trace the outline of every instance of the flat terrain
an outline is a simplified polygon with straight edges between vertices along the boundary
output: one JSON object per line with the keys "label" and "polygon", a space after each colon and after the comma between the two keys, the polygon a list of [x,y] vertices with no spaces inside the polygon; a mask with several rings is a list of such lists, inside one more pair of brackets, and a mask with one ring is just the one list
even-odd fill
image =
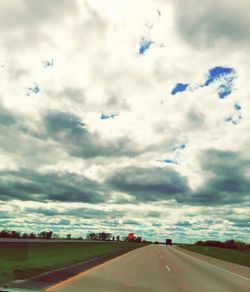
{"label": "flat terrain", "polygon": [[242,252],[241,252],[237,250],[221,248],[203,246],[191,245],[181,245],[183,246],[179,246],[184,249],[202,254],[213,257],[223,260],[250,267],[250,251]]}
{"label": "flat terrain", "polygon": [[35,275],[43,273],[51,270],[56,269],[101,256],[120,250],[130,250],[142,245],[141,244],[118,242],[86,242],[82,241],[78,242],[72,241],[41,241],[37,240],[29,241],[22,240],[0,242],[0,287],[8,282],[19,279],[25,279]]}
{"label": "flat terrain", "polygon": [[161,245],[150,245],[130,252],[124,255],[78,275],[63,282],[47,289],[47,292],[76,292],[80,291],[97,292],[163,292],[171,291],[196,292],[212,292],[216,291],[225,292],[240,292],[249,291],[250,279],[250,268],[230,263],[195,253],[189,252],[179,248]]}

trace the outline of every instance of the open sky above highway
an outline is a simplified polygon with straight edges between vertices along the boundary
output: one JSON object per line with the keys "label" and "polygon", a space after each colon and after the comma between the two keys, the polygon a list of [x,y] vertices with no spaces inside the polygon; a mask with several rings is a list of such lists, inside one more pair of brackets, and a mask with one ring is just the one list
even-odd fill
{"label": "open sky above highway", "polygon": [[130,232],[145,239],[164,240],[168,237],[176,241],[192,242],[202,239],[226,240],[231,238],[249,241],[250,139],[249,57],[250,35],[249,2],[244,0],[199,1],[169,0],[64,0],[44,1],[26,0],[0,1],[0,198],[0,228],[32,232],[50,230],[62,235],[69,233],[75,236],[83,236],[89,231],[104,231],[123,236]]}

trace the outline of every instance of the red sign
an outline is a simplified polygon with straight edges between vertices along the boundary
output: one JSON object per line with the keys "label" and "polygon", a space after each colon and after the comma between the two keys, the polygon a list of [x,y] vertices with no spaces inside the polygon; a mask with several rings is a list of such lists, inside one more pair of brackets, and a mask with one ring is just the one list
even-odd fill
{"label": "red sign", "polygon": [[134,233],[129,233],[128,236],[129,239],[134,239],[135,237]]}

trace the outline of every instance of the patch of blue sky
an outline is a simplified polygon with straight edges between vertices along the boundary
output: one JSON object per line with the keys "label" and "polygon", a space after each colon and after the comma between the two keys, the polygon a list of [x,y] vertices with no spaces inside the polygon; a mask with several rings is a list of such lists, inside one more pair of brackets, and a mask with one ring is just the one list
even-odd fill
{"label": "patch of blue sky", "polygon": [[110,116],[105,114],[101,114],[101,115],[100,119],[104,120],[105,119],[109,119],[110,117]]}
{"label": "patch of blue sky", "polygon": [[235,110],[235,112],[231,115],[225,118],[225,122],[228,122],[233,124],[234,125],[238,125],[240,122],[242,118],[240,110],[241,110],[241,108],[239,104],[235,104],[234,106]]}
{"label": "patch of blue sky", "polygon": [[177,161],[170,159],[165,159],[160,161],[160,162],[167,164],[178,164]]}
{"label": "patch of blue sky", "polygon": [[173,152],[178,150],[182,150],[186,148],[187,146],[187,144],[181,144],[177,146],[175,146],[172,150]]}
{"label": "patch of blue sky", "polygon": [[39,89],[38,85],[36,85],[32,87],[28,87],[26,94],[28,96],[30,96],[32,94],[38,94],[40,91],[40,87]]}
{"label": "patch of blue sky", "polygon": [[235,110],[239,111],[240,109],[241,111],[241,105],[239,103],[235,103],[234,106]]}
{"label": "patch of blue sky", "polygon": [[232,91],[232,84],[230,83],[228,84],[221,84],[218,89],[218,95],[220,99],[223,99],[230,95]]}
{"label": "patch of blue sky", "polygon": [[171,92],[172,95],[174,95],[178,93],[178,92],[182,92],[186,90],[189,85],[190,84],[178,83],[176,85]]}
{"label": "patch of blue sky", "polygon": [[226,117],[225,121],[233,124],[234,125],[238,125],[240,122],[242,118],[242,116],[240,115],[231,115],[233,116]]}
{"label": "patch of blue sky", "polygon": [[209,70],[208,76],[206,81],[204,85],[204,86],[208,86],[209,85],[215,81],[223,77],[228,75],[235,74],[235,70],[232,68],[227,67],[223,67],[217,66],[219,67],[215,67]]}
{"label": "patch of blue sky", "polygon": [[150,48],[153,43],[152,41],[148,39],[142,38],[139,46],[139,52],[137,52],[141,55],[144,55],[146,51]]}
{"label": "patch of blue sky", "polygon": [[220,99],[224,99],[232,93],[233,82],[235,77],[235,72],[234,68],[217,66],[217,67],[210,69],[208,74],[207,79],[204,84],[203,83],[200,87],[208,86],[216,81],[220,81],[221,83],[218,88],[218,96]]}
{"label": "patch of blue sky", "polygon": [[52,58],[51,61],[47,60],[42,61],[43,66],[44,68],[51,67],[54,65],[54,61]]}
{"label": "patch of blue sky", "polygon": [[103,120],[113,118],[117,116],[119,116],[119,114],[117,113],[111,113],[103,114],[102,112],[100,119]]}

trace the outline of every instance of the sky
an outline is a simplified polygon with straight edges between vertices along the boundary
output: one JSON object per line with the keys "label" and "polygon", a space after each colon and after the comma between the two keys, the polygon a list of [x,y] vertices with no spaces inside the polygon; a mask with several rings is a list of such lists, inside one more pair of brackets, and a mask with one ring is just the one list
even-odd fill
{"label": "sky", "polygon": [[116,235],[124,236],[131,232],[148,240],[164,240],[171,237],[175,242],[194,242],[198,240],[227,240],[232,238],[249,242],[250,226],[250,165],[249,144],[250,115],[249,80],[250,18],[247,0],[220,0],[189,0],[126,0],[59,0],[2,0],[0,4],[0,191],[0,229],[5,229],[33,232],[51,230],[60,235],[85,236],[88,231],[97,232],[106,231]]}

